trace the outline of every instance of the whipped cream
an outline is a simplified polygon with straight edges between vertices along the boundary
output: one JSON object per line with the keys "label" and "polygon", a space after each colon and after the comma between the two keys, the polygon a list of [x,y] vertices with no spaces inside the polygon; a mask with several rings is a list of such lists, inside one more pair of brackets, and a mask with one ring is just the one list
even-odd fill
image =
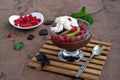
{"label": "whipped cream", "polygon": [[76,19],[69,16],[59,16],[61,17],[57,17],[55,20],[56,26],[52,27],[51,26],[51,31],[55,33],[58,32],[60,32],[64,29],[69,30],[73,29],[71,28],[75,26],[78,27],[79,26]]}

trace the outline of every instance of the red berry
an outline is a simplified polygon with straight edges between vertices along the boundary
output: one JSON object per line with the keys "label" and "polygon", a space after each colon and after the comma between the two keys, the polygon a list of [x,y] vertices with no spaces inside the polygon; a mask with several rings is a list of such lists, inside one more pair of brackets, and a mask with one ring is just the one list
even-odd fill
{"label": "red berry", "polygon": [[75,31],[73,27],[70,31],[70,32],[74,32]]}
{"label": "red berry", "polygon": [[80,27],[81,30],[85,30],[86,27],[83,23]]}
{"label": "red berry", "polygon": [[78,36],[77,35],[76,40],[81,40],[81,38],[82,37]]}
{"label": "red berry", "polygon": [[21,17],[20,15],[20,19],[23,19],[22,15]]}
{"label": "red berry", "polygon": [[26,27],[26,24],[21,24],[22,27]]}
{"label": "red berry", "polygon": [[65,38],[67,37],[67,34],[65,34],[61,35]]}
{"label": "red berry", "polygon": [[25,24],[24,23],[25,27],[29,27],[29,24]]}
{"label": "red berry", "polygon": [[28,18],[29,16],[31,19],[32,15],[33,14],[29,14]]}
{"label": "red berry", "polygon": [[37,18],[38,17],[34,16],[33,19],[36,20]]}
{"label": "red berry", "polygon": [[53,34],[52,36],[55,40],[56,38],[57,40],[58,36],[57,34]]}
{"label": "red berry", "polygon": [[23,27],[23,25],[21,24],[18,25],[21,27]]}
{"label": "red berry", "polygon": [[57,40],[59,40],[58,36],[53,37]]}
{"label": "red berry", "polygon": [[27,19],[27,16],[24,16],[24,19]]}
{"label": "red berry", "polygon": [[69,18],[67,19],[71,22],[72,21],[71,18]]}
{"label": "red berry", "polygon": [[29,22],[29,26],[32,26],[31,22],[30,24]]}
{"label": "red berry", "polygon": [[84,30],[80,31],[79,35],[80,34],[81,35],[85,34],[85,31]]}
{"label": "red berry", "polygon": [[75,32],[77,29],[77,27],[75,26],[71,28],[73,29],[70,30],[70,32]]}
{"label": "red berry", "polygon": [[65,37],[67,38],[64,38],[66,42],[69,42],[69,37]]}
{"label": "red berry", "polygon": [[78,27],[75,26],[73,27],[75,31],[76,31]]}
{"label": "red berry", "polygon": [[13,37],[11,36],[13,35],[9,33],[7,36],[9,38]]}
{"label": "red berry", "polygon": [[52,27],[56,27],[56,24],[53,24]]}
{"label": "red berry", "polygon": [[14,20],[14,23],[17,23],[17,20]]}
{"label": "red berry", "polygon": [[64,40],[63,36],[59,36],[59,41],[63,42]]}
{"label": "red berry", "polygon": [[56,40],[60,41],[64,41],[58,36],[56,36]]}
{"label": "red berry", "polygon": [[74,38],[70,37],[72,38],[69,38],[70,43],[71,42],[74,42]]}
{"label": "red berry", "polygon": [[38,24],[40,24],[38,23],[42,20],[38,18],[38,20],[36,16],[32,16],[32,14],[27,15],[29,16],[20,16],[18,19],[14,20],[14,25],[17,26],[19,25],[21,27],[27,27],[34,26]]}
{"label": "red berry", "polygon": [[18,24],[16,23],[13,25],[18,26]]}
{"label": "red berry", "polygon": [[38,22],[41,22],[41,19],[38,19]]}

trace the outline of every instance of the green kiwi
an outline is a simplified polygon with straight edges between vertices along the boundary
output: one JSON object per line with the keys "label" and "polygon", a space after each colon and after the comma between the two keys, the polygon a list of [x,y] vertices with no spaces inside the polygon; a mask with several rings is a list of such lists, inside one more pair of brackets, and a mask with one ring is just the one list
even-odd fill
{"label": "green kiwi", "polygon": [[62,32],[61,31],[60,35],[69,33],[69,30],[66,30]]}
{"label": "green kiwi", "polygon": [[75,32],[69,33],[66,35],[69,37],[73,37],[77,35],[80,31],[80,30],[79,26],[78,28]]}

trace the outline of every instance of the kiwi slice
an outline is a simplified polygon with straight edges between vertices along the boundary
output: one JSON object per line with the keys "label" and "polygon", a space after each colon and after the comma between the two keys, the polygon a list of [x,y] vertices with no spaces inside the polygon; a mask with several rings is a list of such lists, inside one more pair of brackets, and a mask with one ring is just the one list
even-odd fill
{"label": "kiwi slice", "polygon": [[62,32],[61,31],[60,35],[69,33],[69,30],[66,30]]}
{"label": "kiwi slice", "polygon": [[69,37],[73,37],[77,35],[80,31],[80,30],[79,26],[76,31],[71,33],[68,33],[67,36]]}

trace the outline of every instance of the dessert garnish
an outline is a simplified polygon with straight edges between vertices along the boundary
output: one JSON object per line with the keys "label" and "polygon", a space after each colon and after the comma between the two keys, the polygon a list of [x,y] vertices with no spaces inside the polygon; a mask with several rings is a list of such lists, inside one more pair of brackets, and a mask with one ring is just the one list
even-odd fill
{"label": "dessert garnish", "polygon": [[86,11],[86,7],[82,7],[81,11],[76,13],[72,13],[71,16],[71,17],[79,19],[81,19],[85,20],[91,24],[95,23],[94,22],[94,21],[91,14],[87,14]]}
{"label": "dessert garnish", "polygon": [[53,33],[52,37],[57,40],[63,42],[72,42],[77,41],[81,39],[83,39],[83,35],[87,32],[86,29],[86,25],[83,23],[81,23],[79,27],[78,23],[76,19],[69,16],[59,16],[61,17],[57,17],[55,20],[55,23],[53,24],[51,28],[51,32]]}
{"label": "dessert garnish", "polygon": [[[69,30],[73,29],[71,28],[75,26],[78,27],[78,25],[77,20],[71,17],[67,16],[60,16],[56,18],[55,21],[56,24],[51,26],[53,27],[51,28],[52,32],[59,32],[63,31],[63,29]],[[56,28],[56,26],[57,26],[57,27]]]}

